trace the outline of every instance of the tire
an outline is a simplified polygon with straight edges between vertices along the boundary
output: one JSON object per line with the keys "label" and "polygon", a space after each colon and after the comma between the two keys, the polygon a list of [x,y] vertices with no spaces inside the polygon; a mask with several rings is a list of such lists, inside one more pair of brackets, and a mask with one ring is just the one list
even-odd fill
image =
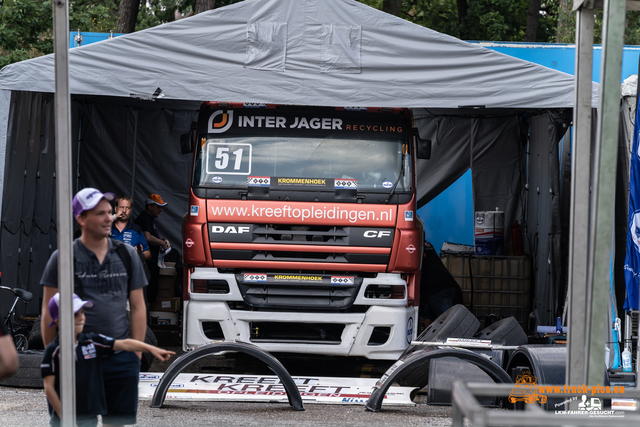
{"label": "tire", "polygon": [[27,337],[28,341],[28,349],[35,350],[44,350],[44,344],[42,339],[41,326],[41,315],[37,317],[37,318],[33,325],[33,326]]}
{"label": "tire", "polygon": [[28,350],[19,352],[19,368],[16,374],[10,377],[0,380],[0,385],[4,386],[43,389],[43,380],[41,376],[41,369],[40,367],[44,351],[40,351]]}
{"label": "tire", "polygon": [[491,340],[492,344],[515,346],[524,345],[528,343],[528,337],[518,322],[513,316],[500,320],[483,329],[475,334],[474,338],[486,340]]}
{"label": "tire", "polygon": [[[480,326],[480,322],[467,308],[460,304],[450,308],[441,315],[418,336],[417,341],[429,342],[438,341],[444,342],[448,337],[463,338],[472,338]],[[423,347],[411,345],[404,352],[401,356],[401,358]]]}
{"label": "tire", "polygon": [[[145,352],[142,355],[140,371],[143,372],[148,372],[154,360],[154,356],[150,353]],[[147,326],[145,338],[144,342],[153,346],[157,346],[157,340],[152,330]]]}

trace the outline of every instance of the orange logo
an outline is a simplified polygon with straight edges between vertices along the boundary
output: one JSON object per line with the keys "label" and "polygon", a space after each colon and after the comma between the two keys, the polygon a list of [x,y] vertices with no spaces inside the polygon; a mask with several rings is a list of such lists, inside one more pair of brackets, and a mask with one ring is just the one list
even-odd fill
{"label": "orange logo", "polygon": [[[208,121],[208,133],[222,133],[226,131],[231,127],[233,120],[233,110],[227,110],[226,114],[223,110],[218,110],[212,113]],[[218,116],[221,116],[219,120],[218,122]]]}
{"label": "orange logo", "polygon": [[528,403],[533,403],[537,401],[542,404],[546,403],[548,397],[538,393],[537,381],[535,376],[529,371],[525,371],[521,374],[517,376],[516,382],[511,391],[508,399],[510,403],[514,403],[520,401]]}

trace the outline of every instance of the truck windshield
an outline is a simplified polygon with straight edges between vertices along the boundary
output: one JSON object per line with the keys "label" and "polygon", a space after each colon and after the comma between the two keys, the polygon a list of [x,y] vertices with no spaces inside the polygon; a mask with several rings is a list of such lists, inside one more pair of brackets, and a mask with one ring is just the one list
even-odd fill
{"label": "truck windshield", "polygon": [[194,171],[194,186],[217,188],[245,188],[252,185],[259,185],[299,191],[310,190],[333,190],[337,188],[357,188],[358,192],[389,193],[397,181],[395,193],[411,191],[411,164],[409,155],[402,155],[407,148],[402,139],[362,139],[336,138],[330,135],[322,137],[278,136],[238,136],[209,134],[205,139],[201,136]]}

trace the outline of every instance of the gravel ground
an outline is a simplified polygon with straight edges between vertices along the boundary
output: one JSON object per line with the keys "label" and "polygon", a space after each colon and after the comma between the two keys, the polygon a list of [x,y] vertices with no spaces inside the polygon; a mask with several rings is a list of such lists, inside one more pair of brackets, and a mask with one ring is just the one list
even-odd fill
{"label": "gravel ground", "polygon": [[[149,401],[140,401],[137,425],[155,427],[199,426],[307,426],[451,426],[450,407],[426,405],[426,396],[419,395],[417,399],[418,403],[415,407],[383,407],[383,411],[379,413],[366,412],[362,406],[352,405],[331,405],[305,404],[305,411],[293,411],[288,404],[270,403],[187,402],[172,402],[159,409],[149,408]],[[23,427],[47,426],[50,422],[46,409],[46,399],[43,390],[0,387],[0,426]]]}
{"label": "gravel ground", "polygon": [[[381,413],[367,412],[362,405],[335,405],[305,404],[305,411],[293,411],[288,404],[280,403],[212,402],[170,402],[158,409],[149,407],[149,401],[140,401],[138,416],[138,425],[151,427],[222,426],[337,426],[449,426],[451,422],[451,407],[426,405],[426,395],[418,394],[415,400],[417,405],[413,407],[384,407]],[[45,395],[42,389],[13,388],[0,386],[0,427],[47,426],[49,422]],[[317,359],[313,360],[283,357],[283,362],[291,375],[356,376],[379,378],[388,366],[384,364],[364,362],[360,364],[340,359]],[[267,366],[253,363],[246,358],[227,355],[203,359],[190,366],[187,371],[207,373],[218,371],[240,373],[261,373]],[[179,353],[167,362],[154,361],[150,372],[163,372],[182,351],[178,348],[168,348]]]}

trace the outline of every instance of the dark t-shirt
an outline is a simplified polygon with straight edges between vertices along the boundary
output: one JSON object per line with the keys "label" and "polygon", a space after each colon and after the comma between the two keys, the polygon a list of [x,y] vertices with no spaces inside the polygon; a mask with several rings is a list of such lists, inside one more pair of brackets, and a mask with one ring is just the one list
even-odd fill
{"label": "dark t-shirt", "polygon": [[[107,408],[102,375],[101,360],[103,356],[109,356],[113,353],[114,339],[104,335],[92,333],[79,333],[78,342],[75,348],[76,391],[76,410],[78,415],[99,415],[107,413]],[[60,397],[60,346],[58,336],[54,341],[45,348],[41,365],[41,374],[43,378],[55,374],[55,389]]]}
{"label": "dark t-shirt", "polygon": [[[149,232],[153,236],[159,239],[160,237],[155,224],[154,218],[149,215],[146,211],[142,211],[138,216],[134,222],[141,228],[143,232]],[[150,247],[151,258],[150,263],[152,265],[156,265],[157,263],[159,251],[160,247],[155,245],[149,245]]]}
{"label": "dark t-shirt", "polygon": [[4,336],[8,336],[9,334],[9,333],[4,324],[0,320],[0,337]]}
{"label": "dark t-shirt", "polygon": [[[127,270],[120,256],[116,251],[111,239],[109,239],[109,249],[101,265],[95,254],[84,245],[80,239],[76,239],[73,243],[75,266],[74,277],[75,275],[74,292],[84,300],[89,300],[95,303],[95,307],[86,311],[86,321],[83,333],[94,332],[99,333],[119,339],[129,338],[130,328],[126,309],[129,292],[147,286],[147,280],[140,260],[134,248],[128,245],[123,245],[127,250],[131,258],[131,288],[129,289]],[[40,283],[45,286],[58,288],[58,251],[56,250],[50,258],[45,268]]]}

